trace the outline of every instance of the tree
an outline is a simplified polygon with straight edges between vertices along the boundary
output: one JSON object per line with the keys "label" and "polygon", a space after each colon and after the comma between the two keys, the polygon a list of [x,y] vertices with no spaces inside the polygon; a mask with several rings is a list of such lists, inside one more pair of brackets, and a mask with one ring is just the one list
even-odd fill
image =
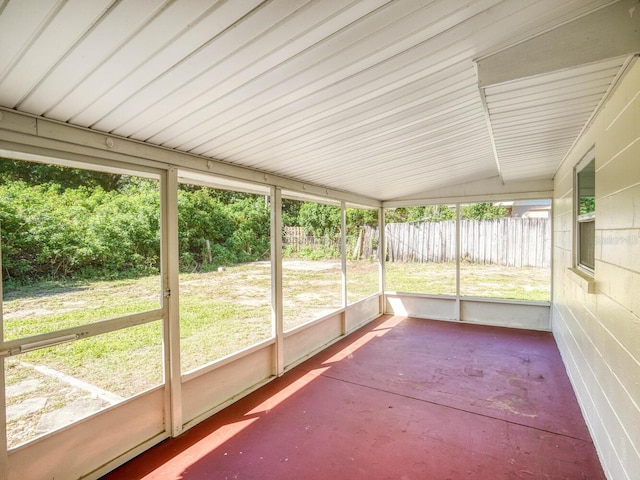
{"label": "tree", "polygon": [[355,231],[362,227],[367,226],[378,226],[378,210],[374,209],[348,208],[346,210],[346,217],[347,235],[351,235],[358,232]]}
{"label": "tree", "polygon": [[235,223],[225,210],[224,205],[217,199],[210,188],[203,188],[191,192],[183,190],[178,190],[178,231],[181,268],[190,269],[198,269],[204,264],[208,264],[208,255],[210,250],[214,266],[227,264],[235,262],[235,258],[232,254],[230,245],[235,227]]}
{"label": "tree", "polygon": [[90,187],[100,187],[106,191],[116,190],[124,180],[125,175],[113,174],[73,168],[64,167],[56,165],[45,164],[0,158],[0,183],[7,183],[17,181],[22,181],[31,185],[58,185],[64,189],[77,188],[81,186]]}
{"label": "tree", "polygon": [[299,222],[298,218],[300,209],[304,202],[298,200],[282,198],[282,220],[283,226],[299,226]]}
{"label": "tree", "polygon": [[270,253],[270,209],[267,203],[265,205],[264,197],[260,196],[247,194],[245,198],[233,202],[226,205],[226,211],[235,223],[235,229],[232,236],[232,241],[234,252],[238,260],[243,262],[268,257]]}
{"label": "tree", "polygon": [[495,205],[492,203],[484,202],[486,203],[478,203],[463,205],[461,207],[461,216],[463,219],[474,220],[492,220],[502,218],[509,214],[509,210],[505,207],[501,205]]}
{"label": "tree", "polygon": [[414,207],[409,210],[409,215],[408,222],[438,222],[448,220],[455,220],[456,217],[455,208],[451,208],[445,205],[430,205],[422,207]]}
{"label": "tree", "polygon": [[385,223],[405,223],[409,221],[411,208],[403,207],[398,207],[400,208],[388,209],[385,210]]}
{"label": "tree", "polygon": [[456,214],[455,209],[445,205],[426,205],[428,206],[404,207],[398,208],[391,210],[387,210],[385,216],[386,223],[399,223],[422,222],[437,222],[447,220],[455,220]]}
{"label": "tree", "polygon": [[319,237],[324,236],[334,237],[340,233],[341,223],[341,210],[339,207],[313,202],[304,202],[301,206],[299,211],[298,218],[299,226],[303,227],[305,231],[308,235],[317,236]]}

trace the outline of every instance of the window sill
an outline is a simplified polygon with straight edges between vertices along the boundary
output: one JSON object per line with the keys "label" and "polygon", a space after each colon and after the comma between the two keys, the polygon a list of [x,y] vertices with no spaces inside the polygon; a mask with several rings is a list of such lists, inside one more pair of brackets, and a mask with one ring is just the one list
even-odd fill
{"label": "window sill", "polygon": [[586,293],[591,294],[596,294],[596,283],[594,277],[581,270],[577,268],[573,267],[568,269],[571,273],[571,277],[574,283],[580,286]]}

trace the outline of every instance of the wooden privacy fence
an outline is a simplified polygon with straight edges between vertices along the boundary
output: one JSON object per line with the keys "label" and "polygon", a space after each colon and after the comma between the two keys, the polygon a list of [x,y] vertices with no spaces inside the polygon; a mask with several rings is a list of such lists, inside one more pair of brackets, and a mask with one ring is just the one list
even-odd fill
{"label": "wooden privacy fence", "polygon": [[386,225],[387,258],[390,261],[409,262],[434,262],[438,263],[456,261],[456,249],[455,221],[442,221],[440,222],[398,223],[391,223]]}
{"label": "wooden privacy fence", "polygon": [[[520,267],[549,267],[551,259],[551,219],[506,217],[494,220],[461,220],[460,226],[461,260],[470,262]],[[386,225],[387,255],[389,261],[439,262],[454,262],[456,258],[455,247],[456,243],[455,228],[455,221],[444,221],[440,222],[394,223]]]}
{"label": "wooden privacy fence", "polygon": [[[461,220],[460,227],[461,259],[468,262],[520,267],[550,267],[551,257],[551,220],[542,218],[505,217],[497,220]],[[387,259],[393,262],[456,262],[456,244],[455,221],[439,221],[441,222],[391,223],[386,225]],[[351,258],[376,258],[379,240],[378,228],[368,226],[360,229],[357,235],[347,237],[347,251]],[[285,227],[283,241],[294,252],[299,252],[303,246],[314,248],[330,246],[340,248],[340,237],[321,237],[307,236],[302,227]]]}
{"label": "wooden privacy fence", "polygon": [[[347,251],[352,259],[361,259],[376,258],[379,241],[378,227],[366,226],[359,229],[357,235],[349,235],[346,240],[347,246]],[[283,240],[283,244],[288,246],[291,252],[298,252],[305,248],[317,248],[331,246],[339,249],[340,245],[340,236],[328,237],[319,237],[306,235],[302,227],[289,226],[284,227]]]}
{"label": "wooden privacy fence", "polygon": [[304,247],[309,246],[314,248],[330,246],[339,247],[340,245],[340,237],[338,236],[333,237],[327,236],[313,236],[307,235],[302,227],[288,226],[283,228],[283,244],[288,246],[292,252],[299,252]]}

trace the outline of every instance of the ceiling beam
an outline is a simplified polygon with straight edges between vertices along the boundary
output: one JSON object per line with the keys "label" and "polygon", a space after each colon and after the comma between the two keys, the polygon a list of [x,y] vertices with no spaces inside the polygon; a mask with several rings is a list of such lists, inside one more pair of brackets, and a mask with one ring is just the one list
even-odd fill
{"label": "ceiling beam", "polygon": [[433,190],[419,194],[382,202],[384,207],[392,208],[434,204],[445,204],[513,200],[544,199],[553,198],[553,180],[547,179],[504,183],[500,177],[496,176],[491,178],[478,180],[466,183]]}
{"label": "ceiling beam", "polygon": [[624,0],[607,6],[534,37],[495,53],[476,60],[479,86],[482,88],[522,78],[574,67],[607,59],[640,53],[640,2],[636,0]]}

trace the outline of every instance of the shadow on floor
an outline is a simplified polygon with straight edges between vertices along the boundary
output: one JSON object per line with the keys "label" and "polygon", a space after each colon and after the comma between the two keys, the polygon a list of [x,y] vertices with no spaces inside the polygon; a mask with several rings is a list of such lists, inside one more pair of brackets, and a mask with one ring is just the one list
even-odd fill
{"label": "shadow on floor", "polygon": [[173,440],[167,440],[103,478],[112,480],[121,479],[391,479],[604,479],[603,473],[553,339],[549,333],[384,316]]}

